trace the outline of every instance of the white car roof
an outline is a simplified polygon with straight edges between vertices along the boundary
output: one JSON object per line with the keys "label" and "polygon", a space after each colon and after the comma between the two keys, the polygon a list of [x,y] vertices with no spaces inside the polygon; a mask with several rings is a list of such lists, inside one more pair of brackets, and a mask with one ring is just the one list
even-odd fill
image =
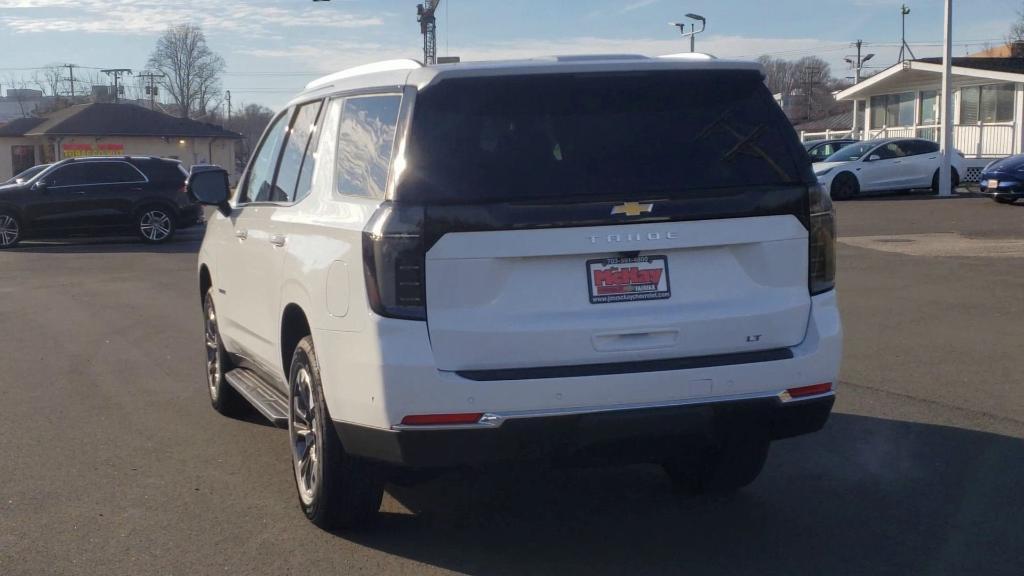
{"label": "white car roof", "polygon": [[447,78],[480,77],[511,75],[589,72],[656,70],[750,70],[764,73],[759,62],[719,59],[702,53],[682,53],[655,57],[632,54],[602,54],[542,57],[530,59],[465,62],[425,66],[415,60],[407,59],[383,61],[347,69],[312,80],[293,102],[297,102],[316,96],[334,92],[364,89],[409,86],[423,87]]}

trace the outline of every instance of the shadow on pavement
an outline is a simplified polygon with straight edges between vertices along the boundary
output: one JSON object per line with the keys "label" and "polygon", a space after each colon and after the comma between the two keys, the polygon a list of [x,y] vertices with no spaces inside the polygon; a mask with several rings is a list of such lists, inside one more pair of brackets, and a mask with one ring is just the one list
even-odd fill
{"label": "shadow on pavement", "polygon": [[952,196],[944,197],[940,196],[928,190],[903,192],[890,192],[868,193],[852,198],[845,200],[840,200],[834,201],[840,205],[847,202],[874,201],[909,201],[932,200],[940,200],[944,201],[961,199],[982,198],[989,198],[986,196],[978,193],[961,190],[954,192]]}
{"label": "shadow on pavement", "polygon": [[468,574],[532,574],[561,572],[595,574],[1024,574],[1024,501],[1020,489],[1024,471],[1024,441],[1018,438],[947,427],[835,413],[822,433],[775,443],[765,472],[755,484],[734,497],[694,497],[675,494],[660,469],[650,466],[604,469],[523,470],[503,475],[443,477],[416,488],[389,488],[389,492],[416,515],[387,513],[371,531],[342,537],[385,552]]}

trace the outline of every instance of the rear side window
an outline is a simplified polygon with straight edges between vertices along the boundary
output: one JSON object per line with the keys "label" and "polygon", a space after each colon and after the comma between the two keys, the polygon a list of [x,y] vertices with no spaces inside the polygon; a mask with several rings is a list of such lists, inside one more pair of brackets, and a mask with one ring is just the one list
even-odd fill
{"label": "rear side window", "polygon": [[336,189],[339,194],[377,198],[383,198],[387,182],[401,99],[401,95],[381,95],[348,98],[344,101],[340,126],[336,166]]}
{"label": "rear side window", "polygon": [[406,153],[407,166],[395,196],[402,201],[452,203],[568,198],[589,199],[643,199],[714,194],[716,189],[807,183],[811,177],[808,159],[793,130],[764,85],[759,73],[752,71],[663,71],[653,72],[562,74],[501,77],[447,79],[418,93]]}
{"label": "rear side window", "polygon": [[122,183],[141,182],[145,180],[144,176],[136,169],[132,166],[123,162],[97,162],[90,165],[90,181],[97,183]]}
{"label": "rear side window", "polygon": [[278,116],[268,130],[252,162],[239,196],[238,203],[266,201],[273,196],[272,187],[273,178],[284,133],[288,126],[288,120],[291,116],[290,111]]}
{"label": "rear side window", "polygon": [[296,202],[308,195],[310,188],[310,177],[315,159],[307,151],[311,146],[315,147],[316,125],[322,104],[322,100],[302,105],[298,108],[291,126],[286,135],[275,184],[268,200],[274,202]]}

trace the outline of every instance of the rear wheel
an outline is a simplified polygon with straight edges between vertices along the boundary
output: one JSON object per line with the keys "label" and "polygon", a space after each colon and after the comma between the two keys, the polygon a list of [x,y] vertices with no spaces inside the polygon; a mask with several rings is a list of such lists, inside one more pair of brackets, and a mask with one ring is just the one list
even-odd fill
{"label": "rear wheel", "polygon": [[[951,172],[950,176],[951,182],[951,189],[954,190],[958,186],[960,181],[959,176],[955,168],[951,168]],[[934,172],[932,180],[931,188],[934,193],[939,193],[939,171],[938,169]]]}
{"label": "rear wheel", "polygon": [[307,336],[299,342],[293,355],[289,377],[289,406],[288,427],[296,485],[301,508],[311,522],[324,529],[358,527],[371,522],[382,503],[383,483],[379,470],[369,462],[347,455],[335,430],[323,397],[319,368],[311,337]]}
{"label": "rear wheel", "polygon": [[837,175],[832,181],[830,193],[832,198],[838,200],[848,199],[858,195],[860,191],[858,180],[854,175],[848,172],[844,172]]}
{"label": "rear wheel", "polygon": [[175,218],[169,209],[159,206],[149,206],[140,211],[136,224],[138,233],[144,242],[151,243],[162,243],[170,240],[174,235],[176,228]]}
{"label": "rear wheel", "polygon": [[0,249],[9,248],[13,247],[21,240],[22,234],[20,222],[13,214],[0,212]]}
{"label": "rear wheel", "polygon": [[764,431],[741,428],[729,431],[717,444],[708,447],[701,453],[693,457],[681,457],[664,463],[663,467],[677,487],[690,493],[734,492],[752,483],[759,475],[765,464],[770,444],[770,440]]}

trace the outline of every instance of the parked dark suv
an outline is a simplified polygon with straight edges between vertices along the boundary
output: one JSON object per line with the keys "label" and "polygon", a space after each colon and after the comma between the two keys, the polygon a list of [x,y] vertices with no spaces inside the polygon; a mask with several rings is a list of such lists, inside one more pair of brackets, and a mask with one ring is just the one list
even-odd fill
{"label": "parked dark suv", "polygon": [[24,238],[65,236],[74,234],[134,232],[146,243],[159,243],[169,241],[178,229],[193,225],[201,220],[201,207],[187,196],[185,189],[186,172],[176,160],[148,157],[98,157],[69,159],[58,162],[27,180],[13,184],[0,186],[0,248],[10,248]]}

